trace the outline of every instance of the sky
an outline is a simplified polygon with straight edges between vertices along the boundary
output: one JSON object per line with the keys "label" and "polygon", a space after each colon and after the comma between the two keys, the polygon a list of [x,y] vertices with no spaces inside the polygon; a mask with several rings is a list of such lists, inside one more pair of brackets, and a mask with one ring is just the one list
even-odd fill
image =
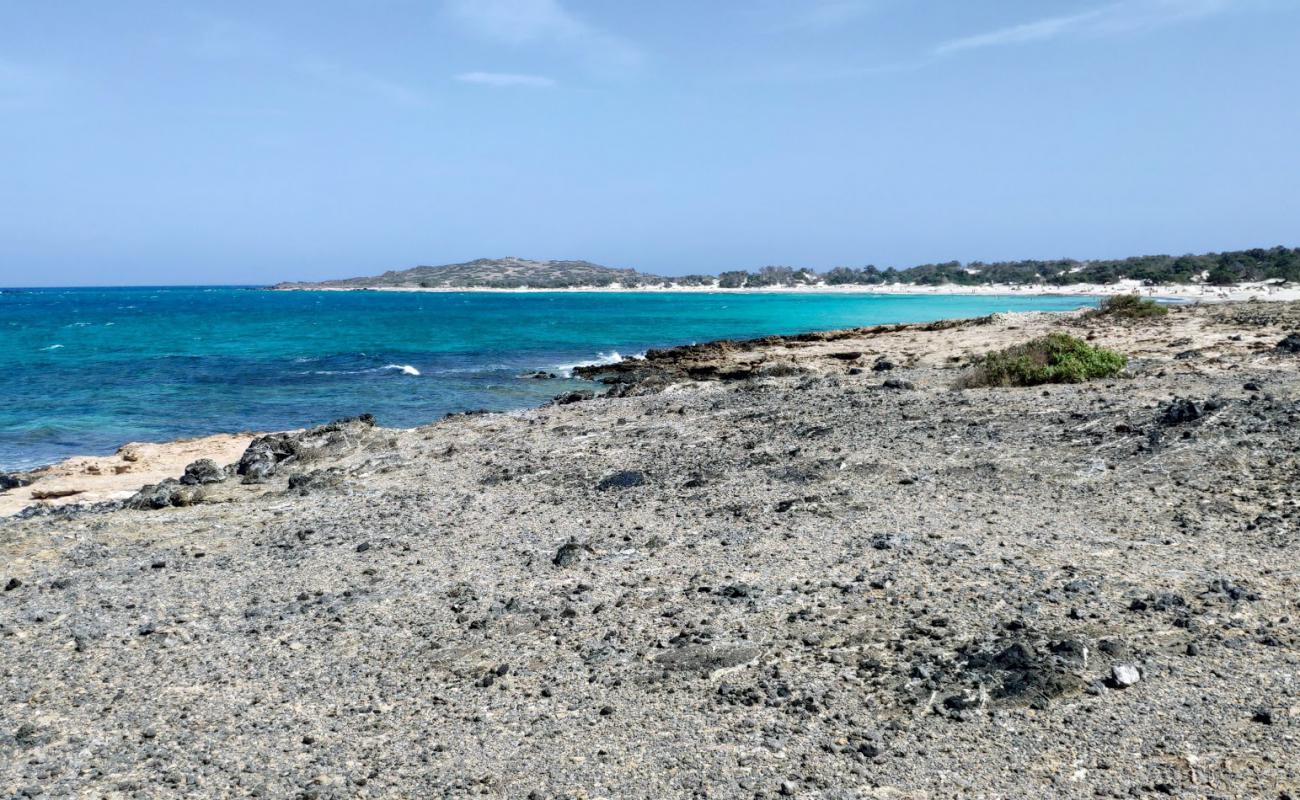
{"label": "sky", "polygon": [[668,275],[765,266],[911,265],[930,262],[1201,252],[1300,243],[1300,0],[658,0],[646,3],[598,0],[0,0],[0,285],[241,284],[351,276],[486,257],[580,259]]}

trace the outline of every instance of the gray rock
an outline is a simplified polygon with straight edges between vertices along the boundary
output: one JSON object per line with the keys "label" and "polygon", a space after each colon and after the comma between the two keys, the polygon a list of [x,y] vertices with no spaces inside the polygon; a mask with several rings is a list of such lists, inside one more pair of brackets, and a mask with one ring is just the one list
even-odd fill
{"label": "gray rock", "polygon": [[551,562],[558,567],[566,567],[578,562],[595,551],[588,545],[571,540],[560,547]]}
{"label": "gray rock", "polygon": [[31,481],[17,474],[11,473],[0,473],[0,492],[30,485]]}
{"label": "gray rock", "polygon": [[174,479],[167,479],[159,483],[147,485],[124,503],[127,508],[143,510],[190,506],[202,501],[204,495],[203,490],[197,487],[185,485]]}
{"label": "gray rock", "polygon": [[223,482],[227,477],[226,471],[213,460],[204,458],[193,462],[186,467],[180,482],[186,485],[203,485]]}
{"label": "gray rock", "polygon": [[556,396],[551,402],[552,405],[568,405],[594,399],[596,393],[592,390],[583,389],[569,392]]}
{"label": "gray rock", "polygon": [[723,669],[741,666],[757,659],[762,652],[758,647],[749,645],[705,644],[683,646],[660,654],[653,661],[666,669],[675,671],[708,673]]}
{"label": "gray rock", "polygon": [[642,486],[647,483],[646,475],[642,471],[628,470],[623,470],[604,477],[595,487],[600,491],[607,491],[613,489],[624,489]]}
{"label": "gray rock", "polygon": [[1135,664],[1128,663],[1114,664],[1111,669],[1111,683],[1118,688],[1127,688],[1137,684],[1141,679],[1141,674],[1138,668]]}

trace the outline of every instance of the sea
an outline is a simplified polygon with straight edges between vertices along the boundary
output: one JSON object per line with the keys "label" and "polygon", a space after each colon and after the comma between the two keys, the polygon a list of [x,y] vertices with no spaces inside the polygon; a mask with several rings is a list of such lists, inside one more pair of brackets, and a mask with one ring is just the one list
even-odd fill
{"label": "sea", "polygon": [[[163,441],[223,432],[286,430],[368,411],[384,426],[415,426],[456,411],[517,409],[539,405],[562,392],[590,384],[570,377],[573,366],[632,358],[652,347],[877,324],[978,316],[994,312],[1072,309],[1095,302],[1089,298],[1062,296],[817,294],[813,293],[407,292],[269,291],[255,287],[127,287],[0,290],[0,470],[27,469],[77,455],[109,454],[127,441]],[[557,374],[555,381],[525,377],[536,369]]]}

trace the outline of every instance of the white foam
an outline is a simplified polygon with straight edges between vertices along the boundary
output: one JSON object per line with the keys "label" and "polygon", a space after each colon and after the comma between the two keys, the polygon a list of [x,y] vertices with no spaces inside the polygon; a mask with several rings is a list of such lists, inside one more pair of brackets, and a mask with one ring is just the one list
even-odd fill
{"label": "white foam", "polygon": [[396,370],[405,375],[420,376],[421,374],[419,370],[413,366],[409,365],[390,364],[383,367],[357,370],[314,370],[301,373],[299,374],[324,375],[355,375],[366,374]]}
{"label": "white foam", "polygon": [[61,344],[55,344],[40,349],[43,351],[50,351],[63,348],[65,346]]}
{"label": "white foam", "polygon": [[[581,367],[603,366],[620,363],[627,359],[615,350],[608,353],[598,353],[596,359],[587,361],[568,364],[556,365],[554,369],[565,377],[572,377],[575,369]],[[631,359],[644,359],[645,352],[632,355]]]}

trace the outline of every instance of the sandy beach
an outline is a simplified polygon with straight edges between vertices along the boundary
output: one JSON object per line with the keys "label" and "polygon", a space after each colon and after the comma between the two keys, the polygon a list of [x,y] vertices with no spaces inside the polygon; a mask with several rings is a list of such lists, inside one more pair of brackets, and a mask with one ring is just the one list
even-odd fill
{"label": "sandy beach", "polygon": [[933,285],[905,284],[870,285],[806,285],[753,288],[720,289],[715,286],[640,286],[632,288],[617,286],[546,289],[442,288],[376,286],[339,288],[335,287],[281,288],[276,291],[370,291],[393,292],[489,292],[512,293],[551,292],[587,292],[608,293],[631,292],[666,293],[751,293],[923,295],[1024,295],[1105,296],[1129,294],[1187,302],[1211,303],[1262,300],[1292,302],[1300,299],[1300,286],[1263,282],[1216,286],[1201,284],[1166,284],[1147,286],[1138,281],[1127,280],[1109,284],[1074,284],[1059,286],[1045,284]]}
{"label": "sandy beach", "polygon": [[[0,522],[0,625],[6,652],[0,719],[0,789],[12,797],[37,786],[50,796],[489,797],[1282,797],[1300,790],[1295,751],[1300,722],[1296,475],[1300,356],[1278,345],[1300,328],[1297,303],[1179,305],[1161,319],[1120,321],[1042,312],[698,345],[592,371],[611,393],[510,414],[457,415],[420,429],[382,429],[369,419],[221,445],[222,465],[196,486],[162,484],[126,506],[39,508]],[[1128,356],[1123,375],[1089,383],[1002,389],[959,388],[974,355],[1048,332],[1066,332]]]}

